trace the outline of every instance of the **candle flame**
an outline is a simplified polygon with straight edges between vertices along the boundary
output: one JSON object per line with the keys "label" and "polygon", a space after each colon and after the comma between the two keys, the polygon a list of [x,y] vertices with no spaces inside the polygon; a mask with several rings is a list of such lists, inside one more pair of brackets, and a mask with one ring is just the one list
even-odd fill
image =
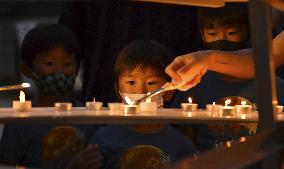
{"label": "candle flame", "polygon": [[25,93],[22,91],[20,91],[20,97],[19,95],[20,102],[25,102]]}
{"label": "candle flame", "polygon": [[213,105],[215,105],[215,102],[213,102]]}
{"label": "candle flame", "polygon": [[93,99],[93,102],[96,102],[95,96]]}
{"label": "candle flame", "polygon": [[188,99],[189,104],[190,103],[192,103],[192,100],[190,96]]}
{"label": "candle flame", "polygon": [[246,105],[246,101],[242,101],[241,104],[242,105]]}
{"label": "candle flame", "polygon": [[225,106],[227,106],[231,103],[231,99],[227,99],[225,102]]}
{"label": "candle flame", "polygon": [[125,96],[125,100],[128,105],[133,105],[133,101],[131,101],[131,99],[127,96]]}
{"label": "candle flame", "polygon": [[28,83],[23,83],[20,85],[24,88],[30,87],[30,84]]}

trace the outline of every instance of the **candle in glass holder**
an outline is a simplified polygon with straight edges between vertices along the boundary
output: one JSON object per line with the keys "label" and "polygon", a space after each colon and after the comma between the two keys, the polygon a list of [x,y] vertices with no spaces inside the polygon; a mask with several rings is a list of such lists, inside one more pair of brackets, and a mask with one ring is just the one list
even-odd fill
{"label": "candle in glass holder", "polygon": [[222,116],[234,116],[235,112],[235,108],[233,106],[229,106],[227,105],[231,103],[231,100],[229,99],[228,98],[225,102],[225,107],[224,105],[221,109],[221,112]]}
{"label": "candle in glass holder", "polygon": [[157,102],[153,102],[152,103],[151,98],[147,98],[146,101],[147,102],[142,102],[139,104],[140,108],[141,111],[154,112],[156,112],[158,105],[157,107]]}
{"label": "candle in glass holder", "polygon": [[69,102],[63,103],[64,102],[60,103],[62,102],[56,102],[58,103],[54,103],[55,109],[55,111],[71,111],[72,109],[72,103],[67,103]]}
{"label": "candle in glass holder", "polygon": [[198,104],[192,103],[192,99],[189,97],[188,99],[189,103],[181,103],[181,106],[183,111],[192,111],[190,112],[195,111],[196,111],[198,106]]}
{"label": "candle in glass holder", "polygon": [[94,99],[96,98],[94,98],[93,102],[86,102],[86,106],[87,110],[93,111],[92,110],[98,111],[102,109],[103,102],[102,104],[102,102],[98,102]]}
{"label": "candle in glass holder", "polygon": [[239,118],[240,117],[242,118],[247,117],[248,113],[249,115],[252,110],[252,106],[251,105],[247,105],[246,102],[247,101],[243,101],[242,100],[241,105],[235,105],[235,110]]}
{"label": "candle in glass holder", "polygon": [[125,100],[127,104],[128,105],[123,105],[125,115],[126,114],[135,114],[139,111],[139,107],[138,105],[134,105],[134,102],[130,100],[130,97],[129,99],[126,95]]}
{"label": "candle in glass holder", "polygon": [[207,104],[206,106],[206,110],[210,113],[211,113],[212,116],[217,116],[220,114],[218,112],[221,110],[222,106],[223,105],[215,104],[215,102],[212,103],[214,104]]}
{"label": "candle in glass holder", "polygon": [[26,101],[25,98],[25,93],[22,91],[20,91],[19,101],[13,101],[13,109],[17,111],[24,112],[31,111],[32,104],[31,101]]}

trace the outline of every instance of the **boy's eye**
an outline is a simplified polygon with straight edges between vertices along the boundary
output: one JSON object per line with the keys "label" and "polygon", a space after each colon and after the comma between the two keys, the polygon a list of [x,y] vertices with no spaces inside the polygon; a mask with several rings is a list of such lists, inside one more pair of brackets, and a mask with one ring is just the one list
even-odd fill
{"label": "boy's eye", "polygon": [[208,32],[209,35],[214,36],[217,34],[214,32]]}
{"label": "boy's eye", "polygon": [[229,34],[227,35],[237,35],[239,33],[236,31],[232,31],[227,33]]}
{"label": "boy's eye", "polygon": [[127,81],[126,83],[129,85],[134,85],[136,83],[133,81]]}
{"label": "boy's eye", "polygon": [[215,36],[217,35],[217,33],[215,29],[210,29],[206,31],[208,35]]}
{"label": "boy's eye", "polygon": [[159,82],[147,82],[148,85],[154,85],[158,83]]}

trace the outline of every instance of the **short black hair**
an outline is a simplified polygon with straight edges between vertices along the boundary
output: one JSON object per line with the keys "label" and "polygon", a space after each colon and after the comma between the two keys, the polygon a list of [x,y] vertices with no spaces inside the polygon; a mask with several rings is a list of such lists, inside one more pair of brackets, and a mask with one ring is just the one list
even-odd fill
{"label": "short black hair", "polygon": [[114,74],[115,72],[115,81],[118,82],[118,79],[121,75],[127,71],[131,71],[138,67],[139,68],[144,69],[142,68],[150,67],[156,70],[157,74],[162,76],[163,77],[168,80],[170,79],[168,75],[165,73],[165,69],[167,65],[171,63],[171,62],[174,58],[174,55],[170,49],[162,44],[156,41],[152,40],[136,40],[132,42],[121,51],[118,56],[115,63]]}
{"label": "short black hair", "polygon": [[74,54],[76,61],[78,67],[79,67],[81,59],[79,52],[80,52],[79,45],[77,40],[74,34],[67,28],[60,25],[50,24],[48,25],[43,25],[35,27],[28,32],[25,36],[22,43],[21,48],[21,58],[23,63],[32,68],[32,63],[34,58],[39,54],[44,53],[56,47],[61,46],[65,49],[65,51],[71,54]]}
{"label": "short black hair", "polygon": [[208,8],[202,7],[198,8],[197,14],[199,29],[203,29],[205,27],[213,27],[216,23],[220,25],[232,26],[241,25],[241,24],[245,25],[249,28],[248,7],[247,3],[226,3],[226,6],[219,8]]}

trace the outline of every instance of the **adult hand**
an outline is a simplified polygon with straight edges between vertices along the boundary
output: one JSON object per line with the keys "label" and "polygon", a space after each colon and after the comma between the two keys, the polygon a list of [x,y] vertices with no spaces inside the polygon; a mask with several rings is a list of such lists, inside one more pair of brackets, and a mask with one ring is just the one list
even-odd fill
{"label": "adult hand", "polygon": [[213,51],[208,50],[206,51],[200,51],[176,57],[172,63],[168,65],[165,71],[172,79],[172,83],[177,86],[179,90],[185,91],[195,86],[199,83],[200,83],[202,77],[207,71],[209,66],[213,63],[214,57]]}
{"label": "adult hand", "polygon": [[98,145],[89,145],[89,146],[73,158],[69,163],[67,169],[79,169],[77,168],[84,169],[90,169],[90,168],[94,169],[98,169],[102,167],[102,157],[98,147]]}

